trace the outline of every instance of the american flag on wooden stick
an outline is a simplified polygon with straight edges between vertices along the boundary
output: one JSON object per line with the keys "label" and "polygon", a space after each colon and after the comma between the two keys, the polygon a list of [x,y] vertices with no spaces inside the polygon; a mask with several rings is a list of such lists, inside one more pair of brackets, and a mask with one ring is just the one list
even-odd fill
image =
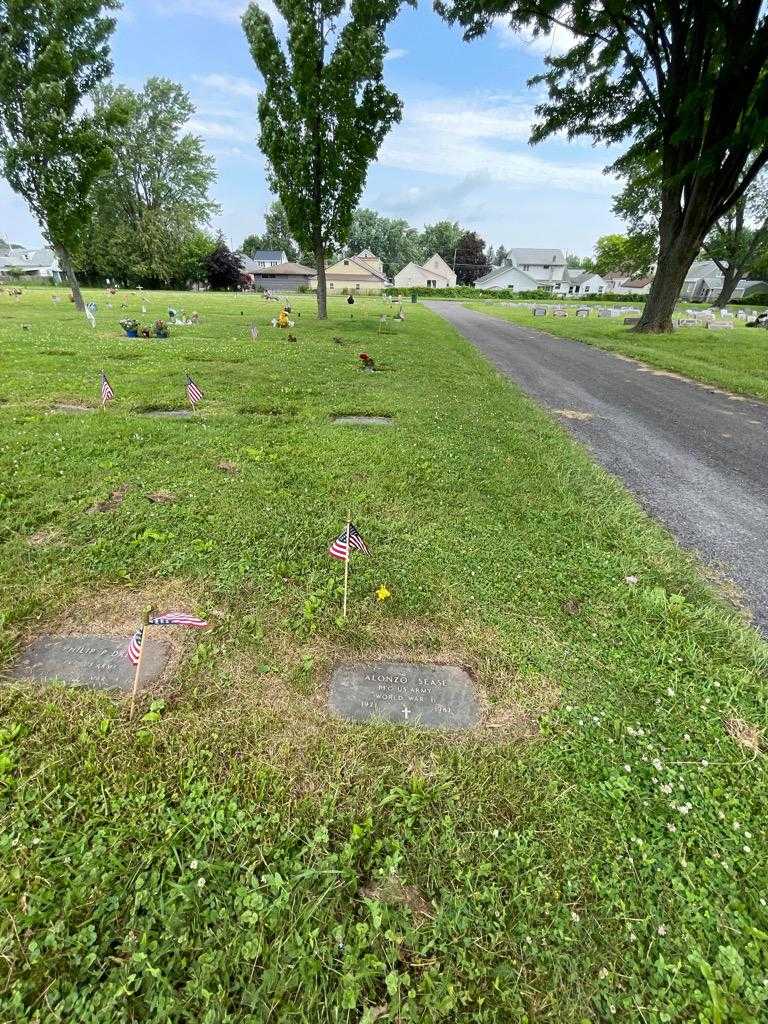
{"label": "american flag on wooden stick", "polygon": [[104,372],[102,370],[100,377],[100,385],[101,401],[102,405],[114,399],[114,392]]}
{"label": "american flag on wooden stick", "polygon": [[[200,629],[208,627],[207,621],[183,612],[168,612],[155,616],[151,616],[147,621],[147,625],[159,626],[174,625]],[[134,634],[129,641],[127,653],[129,659],[134,666],[138,664],[144,637],[145,626],[141,626]]]}
{"label": "american flag on wooden stick", "polygon": [[345,561],[349,559],[350,548],[354,548],[362,553],[370,556],[370,552],[358,530],[354,524],[350,522],[336,539],[329,546],[328,553],[332,557]]}
{"label": "american flag on wooden stick", "polygon": [[203,393],[191,376],[187,375],[186,386],[187,397],[190,403],[194,407],[195,404],[203,399]]}

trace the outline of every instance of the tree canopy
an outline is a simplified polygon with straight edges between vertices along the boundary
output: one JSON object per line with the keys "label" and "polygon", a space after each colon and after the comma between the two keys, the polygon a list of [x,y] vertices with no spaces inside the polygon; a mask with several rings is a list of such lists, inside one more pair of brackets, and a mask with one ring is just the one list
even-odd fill
{"label": "tree canopy", "polygon": [[646,235],[626,235],[615,233],[599,237],[595,246],[595,255],[593,266],[597,273],[602,274],[612,272],[634,276],[648,273],[655,257],[653,237]]}
{"label": "tree canopy", "polygon": [[385,273],[390,279],[408,263],[419,259],[422,251],[421,241],[418,231],[409,225],[405,219],[385,217],[370,209],[357,209],[353,216],[345,249],[345,255],[354,255],[366,248],[371,249],[382,261]]}
{"label": "tree canopy", "polygon": [[266,83],[259,100],[260,145],[268,160],[270,185],[282,201],[292,234],[302,248],[314,252],[318,274],[318,316],[326,317],[325,259],[330,250],[346,242],[355,209],[365,183],[368,167],[388,131],[401,117],[401,100],[382,82],[386,51],[385,29],[399,11],[403,0],[293,0],[274,0],[287,25],[285,50],[279,43],[269,15],[252,2],[242,20],[253,58]]}
{"label": "tree canopy", "polygon": [[78,309],[84,308],[71,258],[78,249],[93,214],[92,185],[112,164],[111,137],[123,114],[116,105],[91,110],[87,101],[112,71],[109,43],[116,21],[109,14],[119,6],[118,0],[47,0],[42,11],[40,0],[0,0],[0,167],[10,187],[24,198],[58,257],[72,289]]}
{"label": "tree canopy", "polygon": [[236,290],[241,285],[242,273],[242,262],[240,257],[229,249],[223,237],[219,235],[213,248],[205,260],[205,272],[208,283],[212,290]]}
{"label": "tree canopy", "polygon": [[477,233],[466,231],[459,239],[456,247],[455,270],[457,277],[457,284],[462,285],[470,285],[490,270],[485,250],[485,242]]}
{"label": "tree canopy", "polygon": [[508,18],[513,28],[546,32],[561,23],[575,36],[567,53],[546,57],[547,71],[531,81],[546,86],[549,98],[536,108],[539,119],[531,134],[534,143],[562,131],[570,138],[584,134],[601,143],[629,143],[626,153],[615,165],[620,171],[636,160],[658,159],[662,186],[659,231],[658,270],[637,331],[671,330],[671,314],[684,277],[710,229],[733,207],[768,160],[768,13],[758,0],[718,0],[717,4],[694,0],[653,0],[637,5],[598,0],[437,0],[436,7],[448,21],[461,23],[469,40],[485,32],[500,15]]}
{"label": "tree canopy", "polygon": [[109,276],[116,280],[153,286],[185,285],[189,279],[189,251],[212,250],[214,242],[203,231],[210,217],[218,208],[208,194],[216,176],[213,157],[205,153],[201,139],[183,129],[196,110],[187,92],[181,86],[165,78],[152,77],[138,93],[124,86],[104,85],[94,95],[94,109],[97,113],[118,104],[127,117],[112,139],[116,160],[111,173],[101,176],[94,185],[92,197],[96,213],[83,248],[80,264],[90,277]]}

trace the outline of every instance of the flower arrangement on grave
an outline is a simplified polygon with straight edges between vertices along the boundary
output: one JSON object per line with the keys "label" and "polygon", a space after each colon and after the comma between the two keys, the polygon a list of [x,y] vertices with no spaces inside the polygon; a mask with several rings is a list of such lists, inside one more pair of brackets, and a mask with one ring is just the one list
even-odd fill
{"label": "flower arrangement on grave", "polygon": [[124,331],[127,337],[138,337],[139,322],[135,319],[126,317],[121,320],[120,324]]}
{"label": "flower arrangement on grave", "polygon": [[146,326],[142,326],[139,331],[139,336],[147,339],[151,337],[151,329]]}
{"label": "flower arrangement on grave", "polygon": [[156,338],[169,338],[169,328],[167,322],[162,319],[158,319],[155,323],[154,328]]}
{"label": "flower arrangement on grave", "polygon": [[360,353],[359,357],[362,362],[362,368],[369,370],[375,370],[376,368],[375,362],[373,358],[366,353]]}

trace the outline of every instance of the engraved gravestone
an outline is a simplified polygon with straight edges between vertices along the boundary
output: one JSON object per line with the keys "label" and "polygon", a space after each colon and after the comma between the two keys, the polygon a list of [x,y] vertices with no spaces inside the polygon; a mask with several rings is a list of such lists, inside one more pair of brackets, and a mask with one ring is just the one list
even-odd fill
{"label": "engraved gravestone", "polygon": [[[127,657],[128,637],[104,635],[80,635],[63,637],[43,636],[34,641],[18,661],[11,666],[6,675],[13,679],[46,682],[61,682],[107,690],[131,690],[135,669]],[[159,676],[168,660],[169,649],[165,642],[148,637],[144,643],[141,677],[142,684],[146,684]]]}
{"label": "engraved gravestone", "polygon": [[533,312],[533,317],[542,316],[546,316],[547,312],[546,307],[534,307]]}
{"label": "engraved gravestone", "polygon": [[329,707],[341,717],[355,721],[380,721],[397,724],[430,728],[467,729],[478,723],[480,711],[472,682],[467,672],[456,666],[404,663],[363,663],[341,665],[333,670],[330,684]]}
{"label": "engraved gravestone", "polygon": [[171,418],[187,418],[193,415],[192,409],[161,409],[159,410],[149,410],[142,413],[142,415],[148,415],[156,417]]}
{"label": "engraved gravestone", "polygon": [[734,325],[732,322],[726,321],[709,321],[707,324],[707,329],[714,330],[733,329]]}
{"label": "engraved gravestone", "polygon": [[640,316],[626,316],[623,320],[623,324],[628,326],[637,325],[640,321]]}

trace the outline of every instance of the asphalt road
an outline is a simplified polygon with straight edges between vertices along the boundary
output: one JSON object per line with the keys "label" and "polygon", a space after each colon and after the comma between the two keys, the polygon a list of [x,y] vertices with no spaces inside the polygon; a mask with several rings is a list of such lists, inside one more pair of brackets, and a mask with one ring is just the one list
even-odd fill
{"label": "asphalt road", "polygon": [[542,406],[551,411],[604,468],[623,481],[652,516],[665,525],[683,547],[696,552],[702,561],[736,584],[759,629],[768,637],[768,404],[727,394],[575,341],[569,341],[469,310],[455,302],[432,301],[425,304],[448,320],[494,364]]}

